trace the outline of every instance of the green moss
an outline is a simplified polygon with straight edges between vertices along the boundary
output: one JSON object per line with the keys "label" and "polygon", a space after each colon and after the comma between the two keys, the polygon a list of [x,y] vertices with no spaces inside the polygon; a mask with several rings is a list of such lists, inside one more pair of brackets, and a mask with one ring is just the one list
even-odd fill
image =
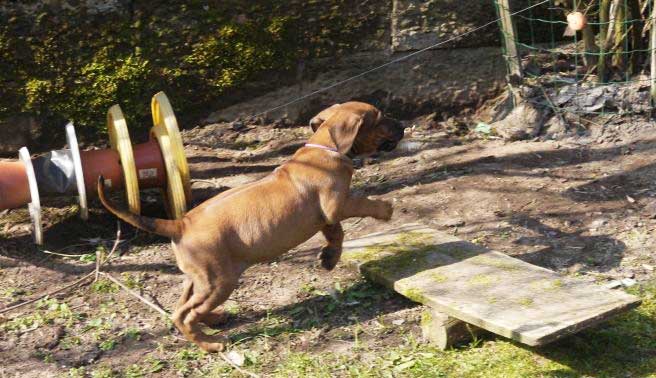
{"label": "green moss", "polygon": [[493,279],[493,278],[488,275],[482,274],[478,274],[469,279],[468,283],[472,285],[476,285],[487,286],[492,284],[494,280]]}
{"label": "green moss", "polygon": [[551,291],[560,289],[564,286],[564,282],[560,279],[550,280],[552,279],[542,279],[540,280],[534,281],[529,284],[530,288],[537,290],[547,290]]}
{"label": "green moss", "polygon": [[517,299],[517,303],[522,306],[524,307],[528,307],[532,305],[534,302],[535,301],[531,298],[522,298],[518,300]]}
{"label": "green moss", "polygon": [[424,310],[421,314],[421,318],[420,323],[422,326],[426,326],[430,324],[432,320],[432,315],[430,311],[426,310]]}
{"label": "green moss", "polygon": [[[80,134],[88,138],[104,130],[107,108],[116,103],[121,105],[133,134],[144,133],[150,126],[150,97],[159,90],[166,91],[183,126],[207,115],[222,105],[228,105],[247,97],[242,90],[256,80],[266,79],[279,86],[281,80],[290,82],[296,78],[296,69],[301,61],[316,57],[336,56],[359,48],[364,31],[378,28],[385,24],[386,9],[378,3],[366,5],[353,14],[350,4],[335,0],[312,3],[260,0],[244,2],[175,2],[157,0],[148,2],[131,2],[113,11],[98,13],[87,12],[86,6],[66,8],[41,2],[28,12],[20,6],[8,5],[2,16],[7,21],[0,24],[0,80],[3,84],[3,94],[0,98],[0,120],[12,115],[26,112],[36,115],[44,125],[42,136],[46,141],[61,130],[64,120],[74,121]],[[306,21],[314,15],[322,15],[311,22]]]}
{"label": "green moss", "polygon": [[410,231],[411,232],[402,233],[392,242],[384,244],[379,244],[366,247],[359,251],[349,252],[347,258],[355,261],[366,262],[379,259],[382,257],[395,256],[395,263],[399,263],[399,260],[407,262],[407,260],[414,258],[408,254],[413,252],[425,253],[433,247],[432,243],[433,239],[429,234]]}
{"label": "green moss", "polygon": [[442,283],[447,281],[448,279],[445,275],[437,272],[431,272],[430,274],[430,278],[436,283]]}
{"label": "green moss", "polygon": [[510,271],[515,271],[520,269],[520,266],[517,264],[499,259],[488,256],[475,256],[471,261],[482,265],[491,266],[501,270],[509,272]]}
{"label": "green moss", "polygon": [[419,289],[414,288],[411,288],[404,290],[400,293],[409,299],[416,302],[423,303],[424,303],[426,299],[425,297]]}

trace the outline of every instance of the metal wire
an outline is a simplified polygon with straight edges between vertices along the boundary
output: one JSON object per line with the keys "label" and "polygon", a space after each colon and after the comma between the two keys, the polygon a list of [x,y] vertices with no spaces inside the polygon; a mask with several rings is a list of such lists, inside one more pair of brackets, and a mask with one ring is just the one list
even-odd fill
{"label": "metal wire", "polygon": [[[614,36],[599,42],[599,51],[586,51],[587,46],[583,49],[576,32],[570,40],[562,40],[556,35],[563,32],[559,25],[567,26],[568,22],[564,20],[565,10],[555,6],[554,0],[535,5],[544,5],[543,12],[537,12],[539,16],[535,16],[536,7],[532,7],[528,14],[512,14],[513,25],[515,19],[522,20],[524,28],[528,27],[528,41],[519,34],[511,38],[500,26],[500,32],[503,40],[512,40],[522,51],[522,55],[532,62],[549,57],[551,62],[550,74],[535,74],[524,72],[524,80],[543,79],[545,84],[558,88],[558,84],[576,85],[576,96],[585,94],[580,84],[590,76],[592,66],[586,66],[589,70],[585,74],[579,70],[583,62],[589,63],[591,57],[602,62],[595,65],[602,71],[597,73],[597,82],[590,83],[590,88],[618,84],[627,85],[643,82],[651,82],[652,78],[644,79],[635,79],[630,76],[640,73],[635,54],[650,55],[656,46],[646,46],[640,41],[633,43],[629,41],[636,41],[634,34],[641,23],[648,24],[649,20],[641,17],[646,8],[653,13],[653,0],[638,10],[635,15],[635,8],[630,7],[627,0],[615,2],[618,6],[617,12],[606,19],[601,19],[601,6],[594,12],[588,12],[594,3],[589,2],[585,13],[589,19],[586,24],[601,28],[602,38],[612,28]],[[562,111],[578,114],[605,114],[618,112],[609,112],[605,106],[599,111],[575,111],[570,108],[558,108]],[[574,64],[574,69],[564,73],[558,70],[557,61],[563,59],[568,60]],[[615,70],[616,80],[605,83],[607,70],[614,66],[624,67],[623,72],[619,73]],[[548,43],[541,44],[536,41],[536,30],[544,30],[543,38],[549,36]],[[581,0],[573,0],[574,10],[581,10],[586,7]],[[503,10],[508,10],[498,0],[494,0],[498,14]],[[503,51],[509,68],[512,63],[509,60],[518,58],[509,56]],[[607,59],[615,64],[606,63]],[[610,41],[608,46],[605,41]],[[654,109],[649,105],[648,109]],[[532,1],[528,0],[530,6]]]}
{"label": "metal wire", "polygon": [[[301,101],[318,94],[342,85],[391,65],[404,61],[427,51],[449,43],[461,38],[479,31],[500,21],[500,17],[494,20],[468,31],[455,36],[422,49],[372,68],[361,73],[339,81],[335,83],[311,92],[284,103],[268,109],[251,116],[249,118],[259,117],[265,114],[285,107]],[[545,0],[510,14],[513,16],[547,3],[552,0]]]}

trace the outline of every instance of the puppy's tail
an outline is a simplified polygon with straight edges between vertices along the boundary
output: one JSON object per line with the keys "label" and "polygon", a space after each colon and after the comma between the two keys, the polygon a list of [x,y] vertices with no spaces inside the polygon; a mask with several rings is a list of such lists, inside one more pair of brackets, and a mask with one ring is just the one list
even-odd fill
{"label": "puppy's tail", "polygon": [[98,179],[97,189],[100,200],[106,209],[120,219],[130,224],[135,227],[148,232],[167,237],[174,240],[179,239],[182,233],[183,222],[179,220],[171,220],[147,217],[139,215],[126,211],[122,211],[115,208],[107,199],[104,192],[104,179],[101,175]]}

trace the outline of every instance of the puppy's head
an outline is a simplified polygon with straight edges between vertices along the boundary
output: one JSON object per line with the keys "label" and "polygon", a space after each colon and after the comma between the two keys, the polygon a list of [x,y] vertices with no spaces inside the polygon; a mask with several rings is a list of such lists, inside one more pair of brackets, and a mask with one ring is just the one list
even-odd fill
{"label": "puppy's head", "polygon": [[309,122],[315,132],[321,127],[326,127],[339,152],[351,157],[358,156],[365,156],[378,151],[392,151],[404,136],[404,129],[399,121],[386,117],[374,106],[360,102],[346,102],[348,103],[334,105],[322,111]]}

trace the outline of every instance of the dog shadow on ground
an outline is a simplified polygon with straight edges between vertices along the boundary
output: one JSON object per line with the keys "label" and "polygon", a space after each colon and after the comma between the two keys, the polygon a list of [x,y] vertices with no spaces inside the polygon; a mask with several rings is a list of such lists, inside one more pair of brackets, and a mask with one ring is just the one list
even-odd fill
{"label": "dog shadow on ground", "polygon": [[[340,328],[366,322],[370,320],[379,318],[387,314],[417,306],[417,304],[381,286],[364,281],[359,281],[339,292],[314,294],[303,300],[298,302],[265,310],[240,312],[237,316],[232,316],[228,322],[217,328],[228,333],[233,342],[259,337],[265,337],[274,336],[285,333],[291,334],[318,328],[329,334],[340,332]],[[351,333],[338,336],[350,339],[355,335]]]}

